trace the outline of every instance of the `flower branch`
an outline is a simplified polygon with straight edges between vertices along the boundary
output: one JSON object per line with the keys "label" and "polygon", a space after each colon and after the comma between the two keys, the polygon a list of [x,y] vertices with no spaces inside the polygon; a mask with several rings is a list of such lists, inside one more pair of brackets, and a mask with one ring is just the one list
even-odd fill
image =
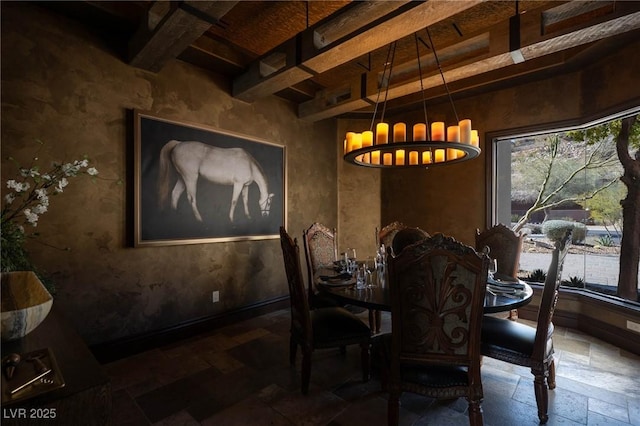
{"label": "flower branch", "polygon": [[94,179],[98,174],[98,170],[91,166],[88,158],[63,163],[54,162],[48,171],[42,171],[36,163],[38,158],[34,157],[32,164],[27,167],[22,167],[14,158],[8,158],[17,165],[19,170],[18,176],[14,179],[9,179],[6,183],[7,192],[2,199],[3,205],[0,216],[1,234],[1,262],[2,271],[28,270],[34,270],[52,294],[54,290],[53,283],[41,274],[31,262],[28,254],[24,247],[26,237],[33,238],[39,236],[37,232],[26,233],[25,226],[36,227],[40,216],[49,210],[50,197],[62,193],[69,184],[70,179],[82,175],[88,175]]}

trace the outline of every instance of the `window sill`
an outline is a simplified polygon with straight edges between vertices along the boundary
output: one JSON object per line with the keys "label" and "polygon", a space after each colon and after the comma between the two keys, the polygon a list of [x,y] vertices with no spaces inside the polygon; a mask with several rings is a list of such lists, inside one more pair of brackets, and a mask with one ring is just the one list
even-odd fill
{"label": "window sill", "polygon": [[[553,320],[555,325],[576,329],[640,356],[640,333],[629,328],[629,323],[635,323],[640,328],[640,303],[622,299],[617,297],[586,290],[560,287],[560,293]],[[539,283],[530,283],[534,291],[533,301],[528,305],[519,309],[519,317],[533,321],[537,319],[538,308],[542,292],[543,285]]]}

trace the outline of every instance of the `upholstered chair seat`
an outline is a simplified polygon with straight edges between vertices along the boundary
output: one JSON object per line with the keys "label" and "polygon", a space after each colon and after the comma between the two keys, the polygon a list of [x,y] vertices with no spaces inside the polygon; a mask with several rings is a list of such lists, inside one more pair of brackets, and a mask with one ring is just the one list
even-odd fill
{"label": "upholstered chair seat", "polygon": [[[456,398],[466,396],[466,391],[459,389],[469,387],[469,378],[468,368],[464,367],[449,366],[424,368],[407,365],[401,368],[401,379],[403,383],[403,389],[406,391],[420,394],[435,398]],[[447,391],[443,394],[443,389],[452,389]]]}
{"label": "upholstered chair seat", "polygon": [[[482,349],[483,354],[490,354],[494,351],[498,350],[503,353],[510,351],[512,352],[511,357],[515,360],[520,358],[524,362],[532,356],[534,349],[536,334],[536,328],[518,322],[505,320],[487,315],[483,318],[482,332],[483,334]],[[550,341],[553,334],[554,326],[551,322],[547,336],[548,343],[545,347],[545,352],[543,357],[548,358],[551,354],[553,346]]]}
{"label": "upholstered chair seat", "polygon": [[368,339],[371,330],[361,320],[345,309],[340,307],[334,307],[332,308],[322,308],[311,311],[311,317],[313,336],[313,343],[316,348],[335,347],[351,344],[354,340],[361,339]]}
{"label": "upholstered chair seat", "polygon": [[[436,367],[421,365],[412,365],[408,363],[400,365],[400,379],[403,384],[403,389],[410,392],[424,395],[435,398],[443,398],[443,388],[457,387],[466,388],[470,385],[469,380],[469,372],[467,367],[455,365],[445,365]],[[387,333],[379,336],[372,345],[372,354],[375,354],[375,361],[379,364],[383,366],[389,365],[391,361],[391,333]],[[381,379],[383,390],[388,390],[388,371],[386,367],[381,368]],[[446,393],[444,398],[456,398],[466,396],[466,391],[457,392],[452,390]]]}

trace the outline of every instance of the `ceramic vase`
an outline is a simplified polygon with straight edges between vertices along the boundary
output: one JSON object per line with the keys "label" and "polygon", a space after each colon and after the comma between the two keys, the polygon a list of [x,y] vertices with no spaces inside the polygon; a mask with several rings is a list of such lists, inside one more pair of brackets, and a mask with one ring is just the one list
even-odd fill
{"label": "ceramic vase", "polygon": [[33,271],[16,271],[14,272],[3,272],[0,279],[1,287],[1,307],[0,311],[1,327],[1,337],[4,342],[18,339],[26,335],[37,327],[49,314],[53,301],[52,297]]}

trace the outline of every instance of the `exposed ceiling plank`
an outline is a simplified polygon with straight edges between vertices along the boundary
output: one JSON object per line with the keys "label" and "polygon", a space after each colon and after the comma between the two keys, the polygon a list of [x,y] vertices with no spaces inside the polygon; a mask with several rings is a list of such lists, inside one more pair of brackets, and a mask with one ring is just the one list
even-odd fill
{"label": "exposed ceiling plank", "polygon": [[[424,88],[427,99],[444,99],[445,91],[430,46],[434,42],[451,93],[480,93],[524,81],[530,81],[573,69],[578,62],[583,66],[636,39],[639,32],[633,18],[614,20],[640,11],[640,1],[600,0],[493,0],[461,1],[439,0],[417,1],[363,1],[341,0],[315,1],[302,0],[184,1],[133,0],[125,2],[92,1],[73,2],[36,2],[41,6],[79,21],[105,42],[105,47],[119,57],[132,58],[132,64],[150,70],[159,70],[167,61],[180,60],[222,76],[226,88],[239,99],[250,101],[275,95],[297,104],[299,116],[314,120],[353,113],[357,116],[372,111],[380,86],[384,86],[382,69],[387,59],[387,46],[397,41],[391,86],[387,112],[418,108],[422,98],[413,33],[428,27],[433,39],[419,44],[422,79],[433,86]],[[507,57],[508,52],[523,62],[515,66]]]}
{"label": "exposed ceiling plank", "polygon": [[221,19],[228,11],[234,7],[237,1],[202,1],[188,0],[177,4],[170,2],[155,2],[148,12],[144,22],[130,41],[129,48],[130,65],[154,72],[159,72],[167,62],[178,57],[186,48],[197,40],[211,26],[213,21]]}
{"label": "exposed ceiling plank", "polygon": [[404,1],[363,1],[356,4],[352,7],[335,18],[321,24],[314,28],[313,33],[313,38],[314,46],[318,49],[324,48],[339,40],[352,34],[355,28],[362,28],[374,22],[381,17],[389,15],[408,2]]}
{"label": "exposed ceiling plank", "polygon": [[480,0],[471,0],[467,1],[428,1],[404,10],[399,14],[384,20],[377,25],[352,36],[343,39],[342,43],[331,45],[327,49],[319,51],[308,46],[303,46],[303,65],[317,73],[321,73],[359,57],[399,39],[410,35],[443,20],[474,7],[483,2]]}
{"label": "exposed ceiling plank", "polygon": [[190,45],[190,49],[197,50],[203,55],[211,56],[211,60],[213,60],[228,64],[226,65],[236,69],[236,74],[244,70],[244,65],[251,60],[247,55],[227,44],[219,40],[204,35],[196,40]]}
{"label": "exposed ceiling plank", "polygon": [[[261,97],[278,92],[291,85],[311,76],[311,73],[320,73],[357,58],[373,50],[384,46],[400,38],[411,34],[439,21],[471,8],[483,1],[469,0],[462,2],[457,1],[451,2],[436,1],[422,2],[411,2],[403,4],[403,8],[396,8],[390,15],[388,9],[379,6],[371,10],[380,15],[375,20],[370,18],[361,24],[357,20],[347,19],[352,25],[351,32],[345,31],[345,19],[342,13],[321,23],[318,28],[332,37],[329,43],[318,48],[316,44],[319,38],[313,26],[288,42],[295,43],[294,51],[296,56],[287,55],[286,63],[274,73],[267,75],[259,74],[260,64],[253,64],[247,72],[233,81],[233,96],[244,101],[251,102]],[[282,51],[280,46],[264,56],[268,57]],[[373,26],[374,21],[379,23]],[[263,57],[258,62],[264,61]]]}
{"label": "exposed ceiling plank", "polygon": [[[234,97],[247,102],[252,102],[260,98],[274,94],[313,76],[310,72],[297,66],[297,39],[290,39],[257,61],[251,63],[247,72],[234,79],[232,93]],[[259,81],[263,84],[254,84]]]}
{"label": "exposed ceiling plank", "polygon": [[[540,34],[542,13],[529,13],[525,22],[528,28],[522,29],[527,35],[526,39],[528,44],[520,47],[525,59],[531,60],[640,28],[640,13],[616,14],[607,21],[599,17],[596,24],[556,33],[551,36]],[[351,84],[352,90],[340,97],[340,102],[335,102],[335,91],[330,89],[324,91],[316,98],[299,105],[298,114],[300,118],[313,121],[333,117],[342,113],[346,110],[355,110],[357,105],[375,102],[377,91],[376,77],[368,74],[367,78],[361,78]],[[512,66],[514,63],[504,39],[506,22],[492,28],[490,53],[475,57],[445,71],[444,75],[447,82],[453,82]],[[413,78],[408,81],[393,85],[388,89],[387,99],[395,99],[441,85],[442,79],[439,73],[423,77],[421,86],[419,78]],[[532,34],[537,34],[537,39],[533,40]],[[357,99],[364,94],[364,99]],[[368,87],[362,87],[368,83]]]}

